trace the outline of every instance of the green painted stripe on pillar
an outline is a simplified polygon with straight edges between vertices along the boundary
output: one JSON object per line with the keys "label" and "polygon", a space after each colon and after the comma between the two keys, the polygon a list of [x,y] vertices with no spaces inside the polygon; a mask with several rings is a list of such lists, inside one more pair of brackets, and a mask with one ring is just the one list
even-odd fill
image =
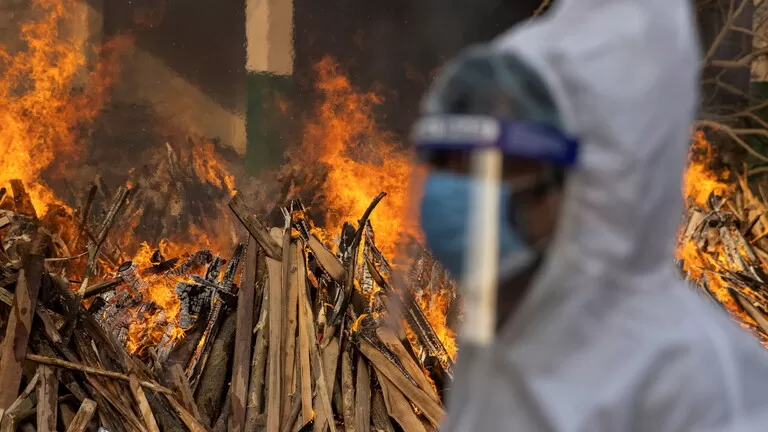
{"label": "green painted stripe on pillar", "polygon": [[293,85],[293,77],[289,75],[281,75],[264,72],[247,72],[246,141],[246,166],[249,172],[256,174],[263,171],[277,168],[281,165],[284,151],[290,129],[291,120],[288,113],[282,111],[279,105],[280,101],[290,102]]}

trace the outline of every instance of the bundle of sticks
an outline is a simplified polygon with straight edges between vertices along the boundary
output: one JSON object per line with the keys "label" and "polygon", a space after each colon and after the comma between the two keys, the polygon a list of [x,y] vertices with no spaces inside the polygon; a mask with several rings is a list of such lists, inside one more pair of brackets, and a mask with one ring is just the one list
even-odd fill
{"label": "bundle of sticks", "polygon": [[746,172],[730,186],[721,185],[711,192],[705,204],[700,206],[690,203],[683,226],[678,251],[678,263],[688,281],[693,283],[703,295],[722,307],[745,327],[754,332],[763,343],[768,343],[768,254],[768,198],[762,186],[750,186]]}
{"label": "bundle of sticks", "polygon": [[[441,393],[451,380],[453,362],[410,290],[394,286],[392,269],[374,243],[374,231],[367,219],[384,194],[376,197],[357,225],[346,224],[333,253],[318,238],[300,202],[294,201],[283,208],[285,226],[268,230],[238,195],[227,204],[248,231],[248,240],[238,244],[227,260],[207,250],[169,258],[156,251],[146,269],[130,261],[118,265],[114,273],[99,271],[102,262],[122,256],[106,240],[132,191],[120,187],[95,226],[81,226],[88,249],[84,256],[62,256],[61,237],[37,216],[21,182],[13,182],[13,198],[0,215],[3,243],[0,264],[0,363],[0,431],[24,430],[113,431],[377,430],[433,431],[443,415]],[[150,284],[171,283],[180,305],[176,316],[142,296]],[[69,279],[62,266],[82,259],[85,268],[79,280]],[[155,333],[131,331],[147,315],[152,315]],[[390,309],[402,312],[403,324],[386,318]]]}

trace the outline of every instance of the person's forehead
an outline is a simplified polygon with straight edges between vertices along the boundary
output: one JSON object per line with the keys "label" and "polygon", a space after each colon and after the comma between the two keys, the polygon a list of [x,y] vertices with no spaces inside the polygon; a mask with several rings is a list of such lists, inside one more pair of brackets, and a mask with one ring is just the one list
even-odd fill
{"label": "person's forehead", "polygon": [[[471,166],[471,157],[472,153],[468,151],[439,151],[433,153],[429,159],[428,164],[430,168],[440,170],[446,170],[461,173],[469,173]],[[503,174],[505,177],[523,175],[539,172],[546,169],[547,164],[528,158],[505,156],[503,160]]]}

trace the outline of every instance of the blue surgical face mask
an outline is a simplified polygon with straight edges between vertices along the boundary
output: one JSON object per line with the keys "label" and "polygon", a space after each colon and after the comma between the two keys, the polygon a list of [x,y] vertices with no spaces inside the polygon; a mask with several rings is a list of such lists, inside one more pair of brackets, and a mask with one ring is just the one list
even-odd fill
{"label": "blue surgical face mask", "polygon": [[[463,277],[466,253],[469,249],[469,225],[471,201],[471,194],[476,180],[471,177],[441,172],[432,172],[427,176],[421,206],[421,225],[426,237],[427,246],[444,267],[459,281]],[[503,262],[511,256],[533,256],[532,249],[526,243],[511,222],[509,213],[511,206],[512,192],[509,186],[502,184],[500,188],[499,235],[499,249],[500,271],[503,271]]]}

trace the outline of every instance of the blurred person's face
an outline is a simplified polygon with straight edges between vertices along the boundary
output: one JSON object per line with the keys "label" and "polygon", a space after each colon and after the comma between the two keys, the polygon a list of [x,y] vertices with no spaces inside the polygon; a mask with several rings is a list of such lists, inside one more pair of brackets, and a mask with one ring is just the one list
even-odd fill
{"label": "blurred person's face", "polygon": [[[505,158],[504,163],[500,197],[502,206],[499,223],[499,239],[500,271],[503,271],[505,259],[509,256],[541,249],[553,233],[557,225],[562,194],[559,183],[555,182],[552,166],[535,161],[518,158]],[[460,277],[468,247],[468,232],[471,185],[474,180],[470,171],[470,155],[465,152],[444,152],[434,153],[428,160],[428,174],[421,206],[421,223],[426,235],[428,245],[443,264],[455,277]]]}
{"label": "blurred person's face", "polygon": [[[546,180],[552,175],[552,167],[537,161],[520,158],[505,158],[503,164],[502,182],[510,186],[513,196],[510,203],[515,209],[509,209],[510,223],[516,226],[527,242],[534,245],[546,240],[554,233],[559,217],[562,198],[562,188],[555,186],[545,187]],[[433,172],[451,173],[456,175],[470,177],[470,155],[465,152],[442,152],[433,156],[429,162],[429,170]]]}

